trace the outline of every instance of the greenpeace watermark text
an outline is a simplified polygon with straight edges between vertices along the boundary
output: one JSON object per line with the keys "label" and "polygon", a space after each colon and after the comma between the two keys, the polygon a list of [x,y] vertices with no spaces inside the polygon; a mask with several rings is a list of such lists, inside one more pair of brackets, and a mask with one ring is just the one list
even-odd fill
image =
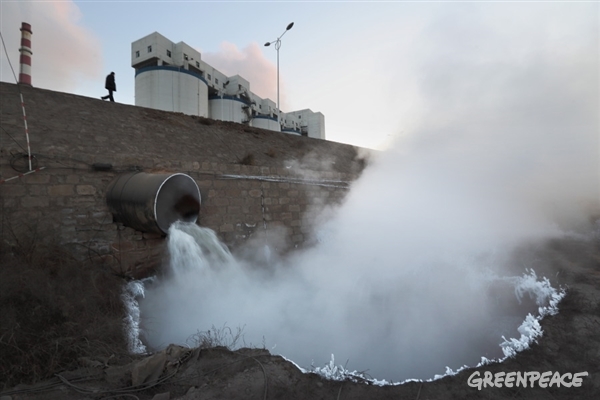
{"label": "greenpeace watermark text", "polygon": [[467,382],[470,387],[476,387],[479,391],[483,388],[518,387],[535,387],[536,385],[542,388],[551,387],[581,387],[584,377],[588,376],[588,372],[570,373],[563,373],[548,371],[541,373],[537,371],[523,372],[498,372],[494,374],[489,371],[484,371],[482,377],[479,371],[475,371],[469,377]]}

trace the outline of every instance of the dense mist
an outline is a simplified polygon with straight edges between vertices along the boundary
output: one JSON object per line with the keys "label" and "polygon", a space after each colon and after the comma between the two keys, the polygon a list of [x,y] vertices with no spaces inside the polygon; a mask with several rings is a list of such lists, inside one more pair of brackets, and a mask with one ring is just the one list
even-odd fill
{"label": "dense mist", "polygon": [[[585,151],[575,152],[567,163],[563,148],[582,132],[570,132],[562,142],[554,137],[556,148],[537,141],[543,132],[521,132],[519,139],[496,128],[484,133],[460,132],[426,133],[411,142],[404,142],[403,151],[392,149],[380,155],[355,183],[341,207],[324,211],[319,218],[317,246],[279,260],[273,258],[270,269],[252,262],[265,252],[263,240],[253,249],[246,249],[247,259],[236,260],[223,250],[212,232],[174,226],[169,235],[172,275],[147,288],[141,311],[145,340],[150,347],[159,348],[172,342],[184,344],[191,334],[225,326],[243,329],[243,345],[264,347],[305,367],[324,365],[334,353],[339,363],[381,379],[429,378],[445,369],[477,364],[481,357],[501,357],[501,336],[518,337],[516,328],[533,308],[525,304],[518,308],[513,289],[499,291],[499,277],[506,276],[505,267],[523,271],[530,266],[524,262],[516,268],[512,252],[520,245],[581,230],[598,200],[593,171],[585,172]],[[550,155],[562,160],[560,164],[544,162]]]}
{"label": "dense mist", "polygon": [[[486,48],[481,46],[484,36],[469,36],[442,59],[424,46],[419,58],[410,61],[417,72],[413,78],[415,114],[402,116],[403,126],[389,148],[377,156],[353,185],[341,207],[325,209],[319,216],[316,233],[320,240],[317,245],[285,258],[272,257],[269,269],[254,262],[264,251],[264,242],[246,251],[247,259],[234,260],[211,239],[212,252],[201,248],[191,236],[208,234],[174,228],[169,236],[172,274],[148,287],[140,303],[144,341],[156,349],[172,342],[183,343],[194,333],[224,326],[243,329],[243,345],[264,347],[305,367],[324,365],[333,353],[339,363],[381,379],[429,378],[445,369],[477,364],[481,356],[500,357],[501,335],[512,336],[532,305],[516,306],[514,290],[498,290],[500,278],[533,266],[513,257],[513,251],[522,245],[575,232],[585,235],[590,218],[598,218],[600,201],[598,105],[598,56],[585,51],[590,45],[560,47],[560,36],[533,36],[521,41],[507,33],[514,46],[503,43],[497,34]],[[475,59],[472,52],[482,47],[484,57]],[[597,32],[589,41],[598,43]],[[213,260],[210,254],[222,254]]]}

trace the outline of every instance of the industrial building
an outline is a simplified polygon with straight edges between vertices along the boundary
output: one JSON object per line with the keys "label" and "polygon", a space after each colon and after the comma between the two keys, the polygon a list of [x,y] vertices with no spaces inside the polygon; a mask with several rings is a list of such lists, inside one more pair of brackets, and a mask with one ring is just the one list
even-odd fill
{"label": "industrial building", "polygon": [[250,82],[238,75],[227,76],[202,60],[200,52],[183,42],[175,43],[155,32],[132,43],[131,54],[132,66],[135,70],[135,104],[139,106],[240,123],[259,128],[322,139],[325,139],[324,114],[306,109],[289,112],[281,112],[279,124],[277,104],[269,99],[263,99],[250,91]]}

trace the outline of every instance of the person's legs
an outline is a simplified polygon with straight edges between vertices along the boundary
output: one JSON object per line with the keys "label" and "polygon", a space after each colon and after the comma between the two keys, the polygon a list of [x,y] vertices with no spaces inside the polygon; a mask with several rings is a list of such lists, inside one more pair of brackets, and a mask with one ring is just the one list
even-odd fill
{"label": "person's legs", "polygon": [[101,99],[103,100],[110,99],[110,101],[114,102],[113,93],[113,91],[112,90],[108,90],[109,94],[105,96],[102,96]]}

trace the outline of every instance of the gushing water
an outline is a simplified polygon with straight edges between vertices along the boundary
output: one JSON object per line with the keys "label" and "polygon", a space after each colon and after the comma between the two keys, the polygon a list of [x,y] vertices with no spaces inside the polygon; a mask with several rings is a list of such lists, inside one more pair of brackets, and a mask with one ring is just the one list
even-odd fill
{"label": "gushing water", "polygon": [[171,273],[177,277],[185,278],[190,272],[202,273],[206,274],[211,268],[217,268],[223,265],[233,264],[235,261],[228,248],[219,241],[214,231],[205,228],[201,228],[196,225],[177,221],[171,227],[169,231],[168,244],[168,248],[170,259]]}

